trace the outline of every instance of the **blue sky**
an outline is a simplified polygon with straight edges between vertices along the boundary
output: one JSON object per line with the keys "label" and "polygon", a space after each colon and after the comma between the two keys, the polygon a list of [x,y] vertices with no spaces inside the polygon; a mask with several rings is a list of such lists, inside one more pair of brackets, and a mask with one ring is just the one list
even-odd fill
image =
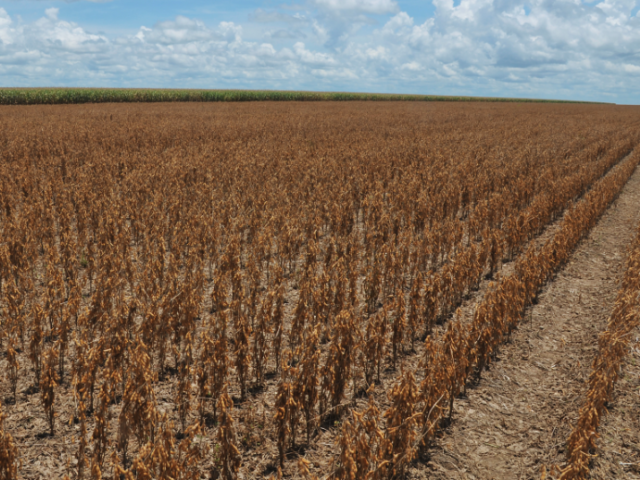
{"label": "blue sky", "polygon": [[579,0],[293,0],[286,3],[272,0],[201,1],[157,1],[119,0],[104,1],[0,0],[0,86],[60,86],[289,89],[576,99],[640,104],[640,0],[583,1]]}

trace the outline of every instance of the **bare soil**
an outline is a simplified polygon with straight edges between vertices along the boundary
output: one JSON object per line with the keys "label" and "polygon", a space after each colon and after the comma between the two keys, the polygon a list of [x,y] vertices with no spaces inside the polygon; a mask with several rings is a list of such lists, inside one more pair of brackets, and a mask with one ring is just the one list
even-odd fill
{"label": "bare soil", "polygon": [[[541,466],[562,465],[564,458],[563,448],[581,405],[598,335],[604,328],[618,288],[624,265],[625,250],[640,219],[640,168],[630,180],[615,206],[611,207],[565,269],[548,288],[512,337],[512,342],[502,348],[496,361],[477,384],[468,388],[466,397],[456,400],[453,424],[429,452],[430,459],[421,458],[409,469],[408,478],[540,478]],[[26,479],[75,478],[76,458],[80,430],[69,365],[56,393],[56,436],[50,437],[39,391],[35,388],[25,350],[20,353],[21,372],[15,404],[3,377],[0,383],[0,401],[6,415],[5,429],[12,434],[20,454],[20,477]],[[602,429],[602,451],[594,466],[594,478],[637,478],[640,448],[638,410],[640,345],[636,342],[630,359]],[[273,408],[278,379],[274,373],[275,361],[271,358],[265,385],[251,393],[245,402],[240,402],[238,385],[231,381],[230,392],[235,403],[233,414],[242,461],[239,479],[276,477],[277,450],[274,438]],[[299,428],[297,447],[288,452],[283,474],[285,478],[301,478],[296,459],[302,455],[309,460],[311,472],[324,480],[332,470],[336,453],[335,440],[342,418],[319,425],[309,446],[305,446],[303,426]],[[414,349],[407,346],[394,369],[387,360],[373,398],[383,412],[389,405],[387,393],[402,374],[402,366],[415,371],[424,351],[423,345],[417,341]],[[176,398],[177,370],[169,368],[168,375],[154,384],[159,412],[167,414],[178,428]],[[210,478],[216,452],[215,435],[217,429],[208,405],[208,414],[200,442],[203,446],[202,478]],[[120,405],[115,401],[109,408],[109,454],[118,462],[114,446]],[[478,290],[470,294],[461,309],[462,315],[469,319],[477,302],[486,292],[492,280],[485,279]],[[285,298],[285,318],[290,322],[299,294],[293,281],[288,281]],[[553,235],[559,225],[557,221],[533,242],[540,243]],[[114,471],[108,458],[103,473],[106,478],[113,478]],[[513,270],[513,262],[504,264],[501,275],[506,276]],[[187,424],[194,422],[197,416],[194,400]],[[89,415],[87,426],[89,439],[94,426],[93,415]],[[359,394],[353,403],[359,408],[368,400]],[[205,313],[211,309],[209,288],[206,296]],[[358,387],[364,384],[362,372],[357,372]],[[90,291],[85,288],[83,303],[90,299]],[[435,328],[440,334],[446,328],[446,324]],[[170,368],[175,362],[171,356],[167,362]]]}
{"label": "bare soil", "polygon": [[600,425],[597,456],[593,460],[591,475],[593,479],[640,479],[640,334],[636,333],[631,343],[631,347],[625,364],[622,368],[620,377],[616,385],[613,397],[608,406],[608,414]]}
{"label": "bare soil", "polygon": [[[434,447],[427,466],[432,470],[427,478],[446,479],[540,479],[545,471],[550,476],[565,464],[565,444],[576,420],[586,392],[586,383],[597,348],[597,337],[605,328],[622,278],[628,247],[640,219],[640,169],[634,173],[618,198],[575,252],[566,266],[544,290],[512,336],[511,341],[502,347],[495,362],[455,405],[454,421]],[[640,332],[636,337],[606,417],[601,428],[598,457],[594,460],[592,478],[640,478],[640,423],[639,419],[640,355]],[[413,475],[423,477],[419,467]]]}

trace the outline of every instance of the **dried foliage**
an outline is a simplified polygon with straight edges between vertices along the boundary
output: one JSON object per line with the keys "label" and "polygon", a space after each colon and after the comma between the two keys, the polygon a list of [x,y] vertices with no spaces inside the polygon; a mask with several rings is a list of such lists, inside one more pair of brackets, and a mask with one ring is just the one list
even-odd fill
{"label": "dried foliage", "polygon": [[[38,391],[49,434],[59,437],[73,431],[75,468],[64,472],[75,478],[196,478],[205,474],[230,479],[289,473],[296,463],[310,477],[315,435],[330,431],[337,452],[328,475],[339,479],[400,478],[443,426],[455,418],[455,401],[473,374],[480,375],[536,296],[618,193],[640,159],[632,150],[639,140],[636,110],[610,106],[488,105],[347,104],[295,105],[285,104],[51,107],[5,110],[0,118],[0,271],[1,345],[9,403],[21,404]],[[609,392],[624,334],[617,326],[601,342],[602,355],[591,381],[597,417],[603,392]],[[487,278],[496,280],[478,302],[473,322],[463,323],[455,311]],[[17,452],[6,433],[2,433],[2,467],[14,477]],[[563,217],[556,235],[538,249],[531,243],[549,224]],[[595,444],[577,438],[571,444],[577,466]],[[242,463],[255,449],[267,460],[244,473]],[[506,262],[512,262],[511,275],[501,275]],[[9,423],[15,406],[6,406]]]}
{"label": "dried foliage", "polygon": [[18,450],[14,443],[12,436],[4,430],[3,424],[6,416],[2,411],[0,406],[0,480],[16,480],[18,477]]}
{"label": "dried foliage", "polygon": [[634,331],[640,324],[640,227],[636,236],[630,247],[630,252],[622,285],[618,293],[616,301],[606,329],[600,336],[598,354],[594,361],[588,383],[587,398],[579,413],[578,421],[568,440],[567,458],[569,464],[562,472],[559,478],[568,480],[589,478],[590,459],[595,455],[596,449],[597,430],[601,419],[607,412],[606,406],[611,397],[624,358],[628,351],[629,343]]}

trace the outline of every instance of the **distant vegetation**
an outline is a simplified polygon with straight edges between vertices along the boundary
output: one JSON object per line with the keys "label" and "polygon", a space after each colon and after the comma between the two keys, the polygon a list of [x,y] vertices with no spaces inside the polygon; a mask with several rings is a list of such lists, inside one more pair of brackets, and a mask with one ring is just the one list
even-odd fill
{"label": "distant vegetation", "polygon": [[461,101],[484,102],[534,102],[557,103],[591,103],[556,100],[484,97],[426,95],[382,94],[337,92],[270,91],[232,90],[118,89],[67,88],[0,88],[0,104],[8,105],[61,104],[139,102],[228,102],[251,101],[411,101]]}

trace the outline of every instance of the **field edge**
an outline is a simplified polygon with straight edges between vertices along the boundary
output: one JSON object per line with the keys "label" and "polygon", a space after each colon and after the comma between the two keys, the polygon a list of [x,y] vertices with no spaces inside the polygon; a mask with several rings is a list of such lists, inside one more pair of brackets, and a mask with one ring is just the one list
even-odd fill
{"label": "field edge", "polygon": [[76,88],[49,87],[45,88],[0,88],[0,105],[80,104],[85,103],[139,103],[162,102],[232,102],[255,101],[415,101],[438,102],[496,102],[519,103],[561,103],[584,104],[609,104],[602,102],[574,101],[569,100],[491,97],[431,95],[371,93],[258,90],[161,89],[134,88],[130,89],[110,88]]}

